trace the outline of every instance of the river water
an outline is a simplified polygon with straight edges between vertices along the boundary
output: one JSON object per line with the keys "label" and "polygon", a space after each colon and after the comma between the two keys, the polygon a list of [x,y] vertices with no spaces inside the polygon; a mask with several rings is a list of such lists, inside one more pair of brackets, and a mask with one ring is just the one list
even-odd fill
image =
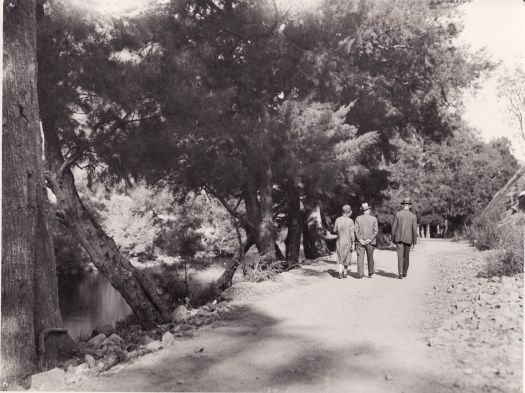
{"label": "river water", "polygon": [[[65,326],[72,338],[76,340],[89,338],[96,327],[103,325],[110,325],[114,327],[118,321],[131,314],[131,310],[120,294],[112,287],[108,280],[97,271],[83,273],[79,275],[62,275],[58,276],[60,306]],[[192,272],[189,276],[189,285],[192,293],[196,293],[219,277],[228,261],[228,258],[215,258],[212,265],[204,271]],[[156,271],[162,268],[154,267]],[[182,292],[184,287],[180,286]],[[166,274],[172,274],[167,271]]]}

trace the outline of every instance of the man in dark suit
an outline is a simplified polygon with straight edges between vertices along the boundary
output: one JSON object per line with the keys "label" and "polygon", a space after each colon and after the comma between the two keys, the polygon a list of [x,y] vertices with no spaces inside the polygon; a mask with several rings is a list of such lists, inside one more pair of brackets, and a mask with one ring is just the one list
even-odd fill
{"label": "man in dark suit", "polygon": [[357,254],[358,278],[362,278],[364,271],[364,258],[366,252],[368,267],[368,277],[371,278],[374,273],[374,263],[373,254],[376,243],[376,237],[378,233],[378,219],[370,214],[370,207],[367,203],[363,203],[361,209],[363,214],[357,217],[355,223],[356,250]]}
{"label": "man in dark suit", "polygon": [[410,211],[410,208],[412,204],[410,198],[404,198],[402,202],[403,209],[397,212],[392,227],[392,238],[397,248],[399,279],[406,278],[409,265],[409,258],[410,248],[417,243],[417,219],[415,214]]}

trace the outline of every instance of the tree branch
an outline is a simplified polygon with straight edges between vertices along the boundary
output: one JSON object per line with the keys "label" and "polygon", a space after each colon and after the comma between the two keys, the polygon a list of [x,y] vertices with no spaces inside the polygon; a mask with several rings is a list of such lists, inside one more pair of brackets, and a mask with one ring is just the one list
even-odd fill
{"label": "tree branch", "polygon": [[242,199],[238,201],[237,207],[234,209],[230,206],[228,202],[218,193],[214,191],[214,190],[207,186],[206,186],[202,188],[206,191],[205,192],[209,193],[222,203],[221,204],[225,207],[229,214],[245,224],[247,226],[254,230],[255,230],[255,226],[245,217],[241,215],[236,211]]}
{"label": "tree branch", "polygon": [[76,150],[70,154],[68,158],[64,157],[64,161],[60,167],[59,170],[59,174],[58,174],[60,178],[64,175],[66,171],[70,169],[72,165],[73,165],[80,159],[87,149],[87,146],[79,147],[78,146],[72,149]]}

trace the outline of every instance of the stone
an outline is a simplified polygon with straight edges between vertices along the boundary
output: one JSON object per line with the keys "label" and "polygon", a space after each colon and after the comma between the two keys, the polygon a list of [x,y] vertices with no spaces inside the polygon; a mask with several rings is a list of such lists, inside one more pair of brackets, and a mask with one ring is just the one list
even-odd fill
{"label": "stone", "polygon": [[83,363],[74,368],[74,373],[77,374],[81,374],[86,372],[91,368],[87,363]]}
{"label": "stone", "polygon": [[205,322],[205,318],[201,317],[197,317],[192,320],[192,324],[196,327],[198,327],[202,326]]}
{"label": "stone", "polygon": [[146,335],[145,335],[142,340],[143,344],[147,346],[150,343],[154,341],[152,338]]}
{"label": "stone", "polygon": [[56,391],[65,388],[66,384],[66,374],[63,369],[58,368],[54,368],[54,369],[41,373],[36,374],[31,377],[31,388],[34,390],[51,390]]}
{"label": "stone", "polygon": [[197,316],[202,317],[207,317],[212,315],[213,314],[211,310],[205,309],[201,309],[197,312]]}
{"label": "stone", "polygon": [[99,324],[101,325],[96,325],[98,326],[94,329],[100,334],[104,334],[106,337],[112,334],[113,330],[113,327],[109,324]]}
{"label": "stone", "polygon": [[105,339],[107,338],[105,334],[98,334],[98,335],[90,339],[88,342],[92,345],[96,347],[101,347]]}
{"label": "stone", "polygon": [[66,361],[65,361],[63,365],[63,368],[66,368],[68,371],[74,369],[78,364],[77,360],[75,359],[70,359]]}
{"label": "stone", "polygon": [[163,334],[161,341],[163,347],[172,346],[175,340],[174,336],[169,331]]}
{"label": "stone", "polygon": [[181,322],[187,320],[189,316],[189,312],[188,311],[184,305],[179,305],[174,311],[172,315],[172,321],[176,323]]}
{"label": "stone", "polygon": [[180,331],[181,331],[181,325],[177,325],[172,329],[172,333],[176,333]]}
{"label": "stone", "polygon": [[84,359],[89,368],[91,368],[95,367],[96,363],[94,357],[88,354],[89,355],[86,355]]}
{"label": "stone", "polygon": [[107,338],[103,341],[103,345],[111,345],[122,346],[123,340],[121,337],[114,333]]}
{"label": "stone", "polygon": [[162,346],[162,345],[161,341],[156,340],[151,342],[146,345],[146,349],[150,350],[151,351],[155,351],[161,348]]}
{"label": "stone", "polygon": [[129,354],[125,351],[118,347],[114,347],[113,349],[113,353],[117,356],[118,360],[119,363],[127,361],[129,358]]}
{"label": "stone", "polygon": [[464,374],[469,375],[473,374],[473,370],[470,368],[466,368],[463,370]]}
{"label": "stone", "polygon": [[119,363],[118,356],[115,354],[111,354],[106,357],[103,360],[104,365],[103,368],[104,371],[108,370],[114,366]]}

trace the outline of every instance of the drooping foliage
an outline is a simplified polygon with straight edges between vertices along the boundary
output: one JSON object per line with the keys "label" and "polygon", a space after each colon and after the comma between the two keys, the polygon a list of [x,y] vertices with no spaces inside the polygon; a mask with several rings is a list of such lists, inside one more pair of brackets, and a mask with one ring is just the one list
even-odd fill
{"label": "drooping foliage", "polygon": [[[480,53],[470,54],[455,42],[461,28],[449,3],[402,0],[387,2],[326,0],[312,9],[298,11],[282,9],[272,1],[232,0],[208,1],[184,0],[153,6],[138,17],[94,23],[87,20],[89,34],[80,34],[77,41],[87,42],[70,47],[63,53],[88,53],[73,79],[83,81],[71,91],[66,108],[85,108],[79,118],[70,113],[63,118],[82,120],[86,133],[78,123],[73,129],[82,140],[91,174],[105,174],[114,179],[145,179],[150,183],[169,187],[173,192],[206,191],[220,201],[256,239],[260,253],[272,252],[277,222],[285,222],[292,205],[314,208],[321,203],[325,214],[334,215],[343,203],[357,204],[366,200],[379,206],[389,193],[384,190],[389,183],[387,164],[400,161],[396,138],[419,140],[426,145],[445,140],[461,129],[461,89],[473,86],[481,74],[492,67]],[[98,50],[87,46],[98,42]]]}

